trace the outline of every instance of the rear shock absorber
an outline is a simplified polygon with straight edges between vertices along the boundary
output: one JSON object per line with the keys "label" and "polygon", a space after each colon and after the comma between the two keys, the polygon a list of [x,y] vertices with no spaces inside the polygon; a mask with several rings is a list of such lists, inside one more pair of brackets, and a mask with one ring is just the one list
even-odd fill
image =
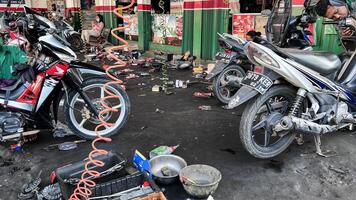
{"label": "rear shock absorber", "polygon": [[[99,177],[100,173],[97,171],[91,169],[93,166],[102,167],[106,164],[101,161],[95,159],[96,156],[101,155],[105,155],[109,152],[104,149],[99,149],[96,145],[97,142],[111,142],[111,138],[103,137],[99,134],[99,130],[104,127],[111,127],[115,125],[104,120],[104,115],[113,112],[119,112],[119,110],[110,107],[106,102],[107,100],[112,99],[120,99],[120,97],[113,93],[110,89],[111,87],[119,85],[123,87],[123,81],[119,79],[110,73],[110,71],[119,69],[127,66],[127,63],[122,60],[113,53],[116,50],[124,49],[128,46],[128,42],[123,39],[116,34],[116,32],[129,28],[130,24],[128,26],[122,27],[118,27],[112,30],[111,34],[118,40],[124,44],[122,45],[112,47],[107,50],[109,57],[116,61],[117,65],[108,66],[104,66],[107,76],[113,80],[103,85],[104,92],[109,96],[106,96],[99,101],[104,109],[99,112],[98,118],[101,122],[95,129],[97,137],[92,143],[92,150],[89,154],[87,163],[85,165],[85,169],[81,176],[81,179],[78,183],[76,188],[73,193],[68,200],[77,200],[88,199],[92,194],[91,188],[95,187],[96,183],[92,180],[89,179],[89,177]],[[125,20],[125,19],[120,13],[121,10],[127,9],[131,7],[135,4],[135,0],[131,0],[131,2],[129,6],[114,9],[113,13],[117,16]]]}
{"label": "rear shock absorber", "polygon": [[302,105],[303,101],[306,96],[307,92],[306,90],[300,88],[297,93],[297,96],[289,112],[289,115],[292,116],[297,116],[298,113],[300,108]]}

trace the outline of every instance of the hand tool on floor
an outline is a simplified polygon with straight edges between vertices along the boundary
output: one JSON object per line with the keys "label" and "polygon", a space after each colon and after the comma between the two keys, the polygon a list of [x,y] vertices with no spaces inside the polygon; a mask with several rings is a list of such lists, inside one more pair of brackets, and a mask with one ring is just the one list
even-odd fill
{"label": "hand tool on floor", "polygon": [[53,144],[48,146],[43,149],[47,151],[55,149],[57,149],[57,148],[62,151],[66,151],[74,149],[78,147],[78,145],[77,144],[86,142],[86,140],[76,140],[76,141],[60,143],[58,144]]}

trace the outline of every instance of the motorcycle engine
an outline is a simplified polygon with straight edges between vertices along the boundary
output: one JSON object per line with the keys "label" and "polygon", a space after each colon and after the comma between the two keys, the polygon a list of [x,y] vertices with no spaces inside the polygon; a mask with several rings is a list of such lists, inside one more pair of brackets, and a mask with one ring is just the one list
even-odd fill
{"label": "motorcycle engine", "polygon": [[5,136],[9,135],[14,134],[20,131],[19,129],[22,129],[25,123],[24,117],[19,113],[7,112],[0,112],[0,135]]}

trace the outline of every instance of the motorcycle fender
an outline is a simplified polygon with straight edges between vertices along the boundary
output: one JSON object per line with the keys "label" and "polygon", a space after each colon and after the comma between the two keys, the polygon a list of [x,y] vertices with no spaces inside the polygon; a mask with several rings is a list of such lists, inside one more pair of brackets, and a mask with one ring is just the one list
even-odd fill
{"label": "motorcycle fender", "polygon": [[64,94],[64,92],[62,91],[58,93],[57,92],[53,100],[52,105],[52,110],[54,117],[55,123],[57,123],[58,119],[58,111],[60,104],[60,102]]}
{"label": "motorcycle fender", "polygon": [[77,70],[79,71],[83,78],[85,80],[89,78],[98,77],[102,78],[102,77],[107,75],[103,72],[89,69],[78,68]]}
{"label": "motorcycle fender", "polygon": [[254,97],[259,94],[257,91],[250,87],[246,86],[242,86],[232,98],[228,104],[227,107],[228,109],[232,109],[241,105]]}
{"label": "motorcycle fender", "polygon": [[218,75],[227,67],[232,63],[230,63],[218,62],[211,72],[207,75],[206,80],[210,80],[217,76]]}
{"label": "motorcycle fender", "polygon": [[102,68],[97,66],[82,62],[78,61],[74,61],[70,63],[70,68],[75,68],[79,70],[85,69],[88,70],[99,72],[105,73],[105,70]]}

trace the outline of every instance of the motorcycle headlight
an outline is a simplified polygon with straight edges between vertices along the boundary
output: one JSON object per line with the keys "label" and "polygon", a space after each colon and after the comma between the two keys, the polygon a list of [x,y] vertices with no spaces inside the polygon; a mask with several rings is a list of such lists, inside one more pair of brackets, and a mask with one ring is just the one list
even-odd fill
{"label": "motorcycle headlight", "polygon": [[246,47],[245,50],[246,54],[248,58],[252,63],[256,65],[260,65],[266,67],[272,67],[279,68],[279,64],[268,54],[263,50],[260,48],[255,44],[250,42]]}

